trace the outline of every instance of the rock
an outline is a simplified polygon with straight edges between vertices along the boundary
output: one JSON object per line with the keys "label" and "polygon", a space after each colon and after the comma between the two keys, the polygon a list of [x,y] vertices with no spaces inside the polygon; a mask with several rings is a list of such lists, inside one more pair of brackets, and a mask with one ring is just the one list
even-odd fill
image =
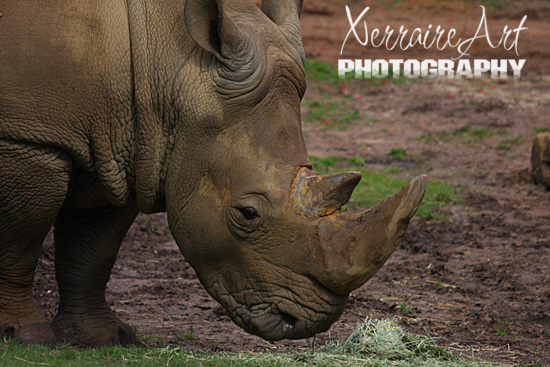
{"label": "rock", "polygon": [[531,168],[533,177],[536,183],[545,185],[550,190],[550,134],[546,133],[539,133],[535,138],[533,143],[531,155]]}

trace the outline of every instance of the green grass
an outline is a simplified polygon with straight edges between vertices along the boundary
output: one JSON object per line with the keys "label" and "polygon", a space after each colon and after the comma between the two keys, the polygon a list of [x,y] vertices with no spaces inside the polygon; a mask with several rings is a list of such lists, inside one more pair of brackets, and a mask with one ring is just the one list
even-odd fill
{"label": "green grass", "polygon": [[489,137],[493,135],[493,134],[489,129],[483,128],[482,129],[478,129],[471,131],[471,135],[474,137],[480,138]]}
{"label": "green grass", "polygon": [[314,81],[335,82],[341,82],[338,76],[338,70],[331,64],[312,59],[307,59],[305,65],[306,75],[307,79]]}
{"label": "green grass", "polygon": [[[500,10],[504,9],[510,6],[515,0],[481,0],[480,2],[490,11],[491,9]],[[440,2],[449,1],[451,0],[437,0],[437,2]]]}
{"label": "green grass", "polygon": [[395,158],[400,160],[404,159],[408,155],[405,149],[399,148],[392,148],[389,153],[389,155]]}
{"label": "green grass", "polygon": [[[460,138],[462,143],[475,143],[480,141],[485,138],[493,136],[495,132],[487,128],[473,129],[470,125],[466,125],[455,129],[450,132],[445,130],[435,134],[422,134],[415,139],[417,141],[423,141],[426,145],[434,141],[443,141],[448,142],[453,140],[453,138],[458,137]],[[499,130],[495,133],[499,135],[505,135],[509,133],[504,130]]]}
{"label": "green grass", "polygon": [[405,169],[399,166],[392,166],[382,169],[380,173],[386,174],[389,173],[399,173],[405,171]]}
{"label": "green grass", "polygon": [[545,367],[545,365],[539,360],[537,361],[523,362],[521,361],[519,362],[518,367]]}
{"label": "green grass", "polygon": [[[408,180],[399,179],[381,174],[369,169],[358,169],[362,174],[363,178],[352,195],[348,204],[349,207],[359,208],[368,208],[373,206],[382,200],[398,191],[408,183]],[[418,215],[424,218],[431,216],[437,209],[445,206],[458,204],[462,201],[456,196],[461,189],[440,181],[429,180],[425,197],[423,203],[418,211]]]}
{"label": "green grass", "polygon": [[[355,78],[355,72],[349,72],[344,79],[339,79],[337,68],[331,64],[313,59],[308,59],[305,64],[306,76],[309,81],[322,82],[333,84],[354,80]],[[364,81],[367,81],[375,85],[379,84],[384,80],[384,85],[389,82],[396,83],[402,83],[408,81],[413,81],[418,80],[421,78],[416,79],[406,78],[402,71],[397,78],[393,78],[393,68],[390,66],[387,71],[387,77],[383,78],[373,78],[365,77]],[[381,71],[385,73],[386,69]]]}
{"label": "green grass", "polygon": [[523,135],[520,134],[515,137],[511,138],[502,139],[496,149],[499,150],[509,150],[514,146],[521,145],[519,144],[523,143],[524,139]]}
{"label": "green grass", "polygon": [[509,335],[510,331],[512,326],[509,320],[503,320],[505,321],[500,321],[496,327],[496,335],[501,336],[505,336]]}
{"label": "green grass", "polygon": [[332,341],[317,349],[303,352],[289,350],[277,352],[207,352],[191,351],[175,346],[168,346],[157,348],[135,347],[111,347],[92,349],[77,349],[64,344],[53,346],[25,346],[14,341],[0,340],[0,365],[17,367],[22,366],[85,366],[89,367],[104,366],[116,367],[123,366],[243,366],[328,366],[357,366],[448,367],[465,367],[496,366],[496,364],[459,359],[456,355],[438,346],[433,338],[408,334],[392,320],[376,320],[368,319],[364,322],[358,324],[354,332],[344,342]]}
{"label": "green grass", "polygon": [[464,126],[453,130],[451,134],[453,136],[462,136],[470,132],[471,131],[471,127],[468,125],[466,125]]}
{"label": "green grass", "polygon": [[541,128],[536,128],[534,129],[536,133],[539,133],[550,132],[550,128],[546,127],[539,127]]}
{"label": "green grass", "polygon": [[[381,172],[377,172],[371,169],[367,168],[362,164],[354,164],[348,159],[342,157],[332,156],[321,158],[312,156],[310,158],[317,171],[321,173],[348,170],[355,170],[362,173],[362,179],[354,191],[346,208],[370,208],[387,197],[392,195],[408,184],[409,180],[401,179],[387,175],[387,173],[396,171],[391,167]],[[428,185],[425,197],[423,203],[416,214],[424,218],[437,215],[437,209],[448,205],[454,205],[459,204],[463,201],[456,195],[461,191],[459,187],[453,186],[440,181],[428,179]]]}
{"label": "green grass", "polygon": [[313,165],[314,165],[318,172],[326,172],[330,170],[336,166],[341,165],[354,167],[362,167],[365,163],[367,159],[356,155],[350,158],[346,158],[339,156],[335,156],[319,157],[311,156],[310,159]]}
{"label": "green grass", "polygon": [[415,141],[424,141],[425,144],[429,144],[433,141],[442,140],[442,141],[446,141],[451,140],[448,138],[452,135],[449,132],[444,130],[436,134],[422,134],[416,138],[415,137]]}
{"label": "green grass", "polygon": [[496,334],[499,336],[505,336],[507,335],[509,330],[505,327],[501,327],[497,328]]}
{"label": "green grass", "polygon": [[512,4],[514,0],[481,0],[482,3],[489,8],[494,8],[492,9],[500,10],[504,9],[508,7]]}
{"label": "green grass", "polygon": [[515,146],[519,145],[523,143],[524,139],[523,135],[520,134],[516,136],[516,137],[504,139],[500,142],[503,144],[507,144],[508,145]]}
{"label": "green grass", "polygon": [[330,167],[336,166],[338,163],[346,161],[345,160],[345,158],[338,156],[329,156],[320,158],[320,157],[311,156],[310,159],[312,163],[319,173],[320,172],[324,172],[328,171]]}
{"label": "green grass", "polygon": [[310,110],[305,119],[311,122],[315,121],[320,122],[331,128],[338,129],[344,129],[348,123],[362,119],[357,109],[350,109],[345,106],[346,102],[347,102],[345,98],[341,98],[333,100],[317,100],[313,101],[305,97],[302,102],[302,103],[310,108]]}
{"label": "green grass", "polygon": [[473,143],[481,141],[484,137],[490,137],[494,134],[492,131],[486,128],[477,129],[473,129],[469,125],[454,130],[450,135],[462,137],[462,143]]}
{"label": "green grass", "polygon": [[358,166],[362,166],[365,164],[365,160],[361,157],[356,155],[352,157],[347,159],[348,163],[352,165]]}
{"label": "green grass", "polygon": [[399,307],[408,317],[411,313],[411,309],[409,305],[405,302],[403,302],[399,304]]}

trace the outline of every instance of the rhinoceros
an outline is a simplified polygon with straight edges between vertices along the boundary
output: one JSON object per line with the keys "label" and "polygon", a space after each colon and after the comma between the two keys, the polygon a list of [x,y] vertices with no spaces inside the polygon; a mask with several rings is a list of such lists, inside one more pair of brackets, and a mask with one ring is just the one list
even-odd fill
{"label": "rhinoceros", "polygon": [[[170,229],[181,251],[210,295],[219,302],[238,326],[265,339],[305,338],[326,330],[341,316],[349,293],[372,277],[395,249],[422,200],[426,187],[426,176],[419,176],[397,193],[365,212],[341,210],[362,176],[357,172],[317,174],[309,159],[301,129],[300,103],[306,89],[305,60],[299,21],[301,0],[264,0],[260,7],[251,0],[54,0],[46,1],[2,0],[0,10],[0,333],[27,343],[50,343],[57,339],[90,346],[133,343],[136,339],[132,328],[118,318],[105,301],[105,289],[123,237],[138,213],[167,212]],[[54,229],[56,275],[60,296],[59,311],[50,324],[33,303],[33,279],[43,240],[53,225]]]}

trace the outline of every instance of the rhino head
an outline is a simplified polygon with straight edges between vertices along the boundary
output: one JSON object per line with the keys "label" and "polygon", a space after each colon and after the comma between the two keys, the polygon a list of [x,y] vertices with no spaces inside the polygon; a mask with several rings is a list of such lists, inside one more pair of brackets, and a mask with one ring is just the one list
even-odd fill
{"label": "rhino head", "polygon": [[301,131],[300,102],[306,88],[304,57],[300,34],[299,15],[301,5],[299,0],[265,0],[260,10],[252,1],[188,0],[185,10],[185,22],[193,43],[189,62],[197,67],[195,89],[186,92],[186,115],[174,131],[174,142],[166,173],[166,207],[171,230],[182,253],[193,267],[205,288],[225,308],[232,319],[245,330],[268,340],[308,337],[328,329],[342,313],[349,293],[363,284],[376,273],[394,250],[422,200],[426,186],[426,176],[418,177],[398,193],[365,212],[340,211],[362,176],[357,171],[319,175],[311,165]]}

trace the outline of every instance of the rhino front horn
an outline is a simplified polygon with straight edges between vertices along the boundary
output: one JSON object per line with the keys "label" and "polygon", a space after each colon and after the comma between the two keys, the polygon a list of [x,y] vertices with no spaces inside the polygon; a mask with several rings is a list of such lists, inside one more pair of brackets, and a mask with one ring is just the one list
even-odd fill
{"label": "rhino front horn", "polygon": [[384,200],[365,212],[353,212],[347,211],[323,218],[318,228],[318,235],[320,239],[325,263],[318,274],[313,274],[321,283],[336,293],[344,295],[361,286],[378,271],[393,252],[404,234],[410,220],[414,215],[419,207],[424,196],[427,184],[427,178],[425,174],[414,179],[399,192]]}

